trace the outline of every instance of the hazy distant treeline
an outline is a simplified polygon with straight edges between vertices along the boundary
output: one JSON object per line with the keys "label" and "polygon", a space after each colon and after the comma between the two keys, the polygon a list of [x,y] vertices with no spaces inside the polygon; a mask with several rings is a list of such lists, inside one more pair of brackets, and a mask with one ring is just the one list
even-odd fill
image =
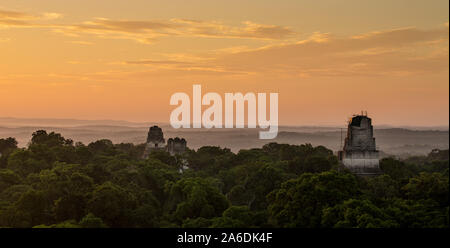
{"label": "hazy distant treeline", "polygon": [[[0,137],[15,137],[18,142],[19,147],[27,147],[33,132],[39,129],[43,129],[60,133],[66,137],[71,137],[75,142],[79,141],[87,144],[100,139],[108,139],[115,143],[132,143],[137,145],[145,142],[148,129],[152,124],[147,125],[123,122],[60,120],[56,120],[52,123],[45,121],[22,120],[18,124],[16,119],[8,121],[0,118]],[[448,129],[439,128],[438,130],[426,129],[420,129],[385,128],[381,129],[376,126],[374,132],[378,149],[382,151],[382,155],[395,155],[402,158],[414,155],[427,155],[433,148],[449,149],[449,134]],[[187,145],[194,150],[204,146],[225,146],[235,153],[242,149],[260,148],[269,141],[258,139],[258,129],[174,129],[167,125],[161,125],[166,138],[182,137],[187,140]],[[277,138],[271,141],[273,142],[299,145],[309,143],[315,146],[323,145],[335,152],[341,148],[341,134],[345,138],[346,130],[344,125],[341,133],[340,127],[294,127],[280,126]]]}

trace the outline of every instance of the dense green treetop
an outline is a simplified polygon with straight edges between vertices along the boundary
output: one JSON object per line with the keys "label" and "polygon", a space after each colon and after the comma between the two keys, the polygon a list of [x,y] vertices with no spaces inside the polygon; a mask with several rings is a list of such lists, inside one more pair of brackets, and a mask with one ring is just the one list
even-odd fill
{"label": "dense green treetop", "polygon": [[310,144],[296,145],[269,143],[260,148],[244,150],[234,153],[226,148],[206,146],[174,156],[164,151],[151,152],[147,159],[143,159],[145,144],[136,145],[129,143],[116,144],[106,139],[96,141],[86,145],[63,137],[58,133],[39,130],[32,134],[31,140],[26,148],[18,148],[15,138],[0,138],[0,227],[80,228],[127,227],[348,227],[365,228],[396,227],[449,227],[449,165],[448,150],[432,150],[429,155],[412,157],[402,160],[391,158],[382,159],[379,164],[384,174],[373,177],[357,177],[341,166],[332,151],[322,146],[315,147]]}

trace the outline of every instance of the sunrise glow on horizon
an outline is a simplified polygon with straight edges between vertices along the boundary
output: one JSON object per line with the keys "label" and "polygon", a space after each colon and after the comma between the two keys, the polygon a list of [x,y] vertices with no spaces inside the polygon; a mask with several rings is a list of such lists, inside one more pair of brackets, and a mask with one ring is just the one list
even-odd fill
{"label": "sunrise glow on horizon", "polygon": [[423,1],[301,1],[281,0],[276,3],[265,1],[156,1],[140,0],[130,1],[44,0],[40,1],[4,0],[0,2],[0,117],[41,118],[110,119],[115,120],[169,122],[169,116],[174,107],[169,104],[170,96],[176,92],[192,93],[192,85],[201,83],[203,92],[275,92],[279,93],[279,125],[326,125],[343,124],[350,115],[365,109],[376,124],[423,126],[449,126],[449,4],[447,0]]}

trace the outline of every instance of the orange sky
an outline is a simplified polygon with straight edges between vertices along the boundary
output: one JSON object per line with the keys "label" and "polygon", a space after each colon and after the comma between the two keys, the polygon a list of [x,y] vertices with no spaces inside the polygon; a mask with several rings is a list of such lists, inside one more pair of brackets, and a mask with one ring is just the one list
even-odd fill
{"label": "orange sky", "polygon": [[0,5],[0,116],[23,117],[97,119],[168,122],[170,113],[174,107],[169,105],[170,96],[176,92],[191,92],[193,83],[201,84],[203,92],[279,92],[279,121],[281,125],[342,124],[351,114],[366,110],[374,119],[374,124],[433,126],[449,124],[449,52],[448,1],[363,1],[359,0],[297,1],[200,1],[100,0],[96,1],[76,0],[1,0]]}

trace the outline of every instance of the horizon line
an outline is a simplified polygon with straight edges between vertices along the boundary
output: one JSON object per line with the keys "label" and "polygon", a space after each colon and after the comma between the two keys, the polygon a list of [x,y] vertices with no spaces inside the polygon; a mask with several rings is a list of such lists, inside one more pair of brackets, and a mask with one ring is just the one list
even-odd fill
{"label": "horizon line", "polygon": [[[13,120],[21,120],[25,121],[25,120],[48,121],[75,121],[96,122],[94,121],[103,122],[121,122],[133,124],[138,125],[147,125],[151,123],[155,124],[166,125],[171,125],[167,120],[167,122],[161,121],[140,121],[117,119],[91,119],[69,118],[64,118],[42,117],[35,118],[31,117],[18,117],[4,116],[0,116],[0,120],[10,119]],[[424,125],[404,124],[390,124],[383,123],[379,124],[376,124],[376,126],[392,127],[399,127],[422,128],[445,128],[449,129],[449,124]],[[309,123],[305,124],[282,124],[277,127],[336,127],[347,126],[347,123],[338,124],[336,123],[321,123],[323,124],[317,123],[313,124]]]}

